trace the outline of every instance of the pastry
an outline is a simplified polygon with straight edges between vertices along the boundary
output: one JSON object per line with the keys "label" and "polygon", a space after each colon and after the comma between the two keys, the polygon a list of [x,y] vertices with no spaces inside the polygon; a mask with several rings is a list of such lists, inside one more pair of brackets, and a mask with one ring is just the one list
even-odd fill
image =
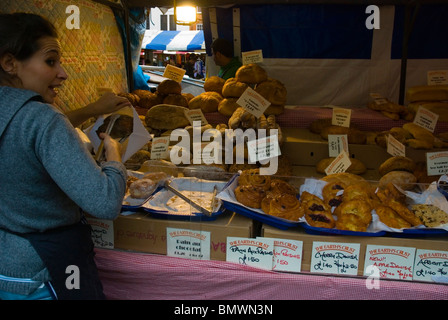
{"label": "pastry", "polygon": [[266,175],[260,175],[258,167],[257,169],[244,170],[241,174],[238,181],[238,185],[249,185],[261,188],[265,191],[269,190],[271,186],[271,177]]}
{"label": "pastry", "polygon": [[225,80],[217,76],[212,76],[208,78],[207,78],[204,83],[204,89],[206,92],[210,92],[211,91],[216,92],[220,94],[222,94],[223,87],[225,82],[227,82]]}
{"label": "pastry", "polygon": [[268,214],[274,216],[285,219],[293,221],[297,221],[303,216],[303,212],[300,208],[300,203],[298,199],[297,199],[295,195],[287,194],[279,194],[274,197],[269,203],[269,210]]}
{"label": "pastry", "polygon": [[434,135],[427,130],[414,123],[407,123],[403,125],[403,129],[407,131],[412,135],[414,139],[409,139],[405,141],[410,147],[418,149],[432,149],[434,142]]}
{"label": "pastry", "polygon": [[367,230],[368,225],[365,224],[359,216],[351,214],[346,214],[338,217],[338,218],[335,225],[336,229],[341,230],[351,231],[358,232],[366,232]]}
{"label": "pastry", "polygon": [[261,202],[266,194],[264,189],[262,188],[251,185],[238,185],[234,192],[236,200],[245,206],[258,209],[261,208]]}
{"label": "pastry", "polygon": [[145,199],[149,197],[154,191],[156,188],[156,184],[153,180],[149,179],[138,179],[130,184],[129,188],[130,196],[133,198],[141,199]]}
{"label": "pastry", "polygon": [[322,191],[323,199],[327,205],[328,204],[330,207],[336,207],[340,205],[342,201],[342,197],[344,188],[347,186],[343,183],[338,181],[333,182],[328,183],[323,187]]}
{"label": "pastry", "polygon": [[301,196],[301,206],[303,207],[305,218],[307,222],[310,226],[316,227],[327,228],[334,228],[335,224],[335,221],[331,213],[330,208],[323,200],[316,196],[308,193],[304,191]]}
{"label": "pastry", "polygon": [[225,82],[222,88],[222,95],[227,98],[239,98],[244,92],[248,87],[248,84],[241,82],[237,81],[236,78],[230,78],[225,81]]}
{"label": "pastry", "polygon": [[167,175],[177,177],[178,175],[178,170],[177,166],[170,162],[165,160],[146,160],[137,171],[145,173],[156,172],[165,172]]}
{"label": "pastry", "polygon": [[273,178],[275,179],[271,179],[270,183],[270,187],[268,193],[271,194],[275,195],[284,194],[289,194],[295,196],[296,196],[296,190],[292,185],[287,182],[283,180],[277,179]]}
{"label": "pastry", "polygon": [[448,214],[444,211],[433,205],[429,204],[419,204],[411,206],[411,209],[415,216],[419,218],[423,223],[427,227],[437,227],[448,223]]}
{"label": "pastry", "polygon": [[283,83],[275,79],[269,78],[267,80],[257,84],[254,90],[261,95],[273,105],[284,105],[286,102],[287,90]]}
{"label": "pastry", "polygon": [[391,200],[386,203],[387,206],[391,208],[401,217],[406,221],[412,225],[410,226],[417,226],[422,224],[422,222],[419,217],[416,216],[412,211],[408,209],[406,205],[402,203],[395,200]]}
{"label": "pastry", "polygon": [[350,201],[345,200],[339,205],[337,209],[337,213],[338,219],[344,215],[354,215],[358,216],[361,222],[367,227],[371,223],[372,219],[371,211],[372,209],[371,205],[366,201],[360,199],[348,200]]}
{"label": "pastry", "polygon": [[218,112],[226,116],[232,116],[236,109],[238,109],[240,106],[236,103],[237,99],[238,98],[225,98],[219,102],[218,107]]}
{"label": "pastry", "polygon": [[381,177],[379,181],[379,188],[384,188],[387,184],[392,183],[405,190],[410,190],[415,187],[415,182],[416,184],[417,180],[416,176],[412,173],[404,171],[391,171]]}
{"label": "pastry", "polygon": [[141,178],[144,179],[150,179],[156,183],[157,184],[161,183],[167,180],[170,176],[165,172],[149,172],[151,173],[147,173]]}
{"label": "pastry", "polygon": [[400,229],[405,228],[410,228],[411,224],[402,218],[391,208],[385,205],[380,205],[375,207],[375,211],[378,216],[380,221],[386,225],[392,228]]}
{"label": "pastry", "polygon": [[176,81],[169,79],[165,79],[158,85],[157,90],[161,95],[176,94],[181,94],[182,88],[180,83]]}
{"label": "pastry", "polygon": [[392,171],[405,171],[413,173],[416,168],[416,163],[411,159],[407,157],[403,156],[393,156],[384,161],[380,166],[378,170],[380,175],[383,176],[388,173]]}
{"label": "pastry", "polygon": [[248,64],[241,66],[237,71],[235,75],[236,80],[240,82],[251,84],[255,84],[260,83],[266,80],[267,80],[267,73],[262,67],[257,64]]}
{"label": "pastry", "polygon": [[328,175],[320,179],[327,182],[339,181],[347,185],[353,184],[361,182],[365,182],[367,181],[363,178],[361,176],[346,172],[342,173],[337,173]]}

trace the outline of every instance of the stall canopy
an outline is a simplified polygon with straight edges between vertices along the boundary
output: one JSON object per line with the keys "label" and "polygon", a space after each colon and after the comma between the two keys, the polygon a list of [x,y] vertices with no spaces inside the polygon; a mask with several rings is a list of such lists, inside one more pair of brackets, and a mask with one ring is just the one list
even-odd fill
{"label": "stall canopy", "polygon": [[164,31],[146,30],[142,43],[142,49],[160,50],[183,51],[205,50],[204,34],[202,30],[198,31]]}

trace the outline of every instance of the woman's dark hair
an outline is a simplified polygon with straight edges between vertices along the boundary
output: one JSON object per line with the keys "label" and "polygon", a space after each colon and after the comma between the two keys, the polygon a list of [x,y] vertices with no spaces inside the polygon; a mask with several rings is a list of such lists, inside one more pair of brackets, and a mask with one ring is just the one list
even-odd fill
{"label": "woman's dark hair", "polygon": [[225,39],[221,38],[217,38],[212,44],[212,48],[213,52],[219,52],[225,56],[229,58],[232,58],[233,56],[233,48],[232,43]]}
{"label": "woman's dark hair", "polygon": [[0,14],[0,57],[8,53],[12,54],[17,60],[22,61],[29,58],[40,49],[38,41],[42,38],[47,36],[57,38],[57,32],[53,24],[39,15],[26,13],[14,13],[12,14]]}

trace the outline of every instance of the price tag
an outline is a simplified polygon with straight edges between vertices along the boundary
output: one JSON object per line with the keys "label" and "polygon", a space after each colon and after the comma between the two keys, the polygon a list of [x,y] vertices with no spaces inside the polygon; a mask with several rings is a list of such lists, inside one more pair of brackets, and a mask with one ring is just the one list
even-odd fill
{"label": "price tag", "polygon": [[192,126],[196,120],[197,123],[198,122],[200,121],[200,125],[203,126],[208,124],[208,123],[201,109],[192,109],[190,110],[185,110],[185,115],[186,117],[189,121]]}
{"label": "price tag", "polygon": [[374,245],[367,245],[365,257],[364,272],[364,276],[370,276],[373,270],[377,270],[377,275],[381,278],[408,280],[412,280],[413,276],[413,268],[415,252],[415,248],[407,247],[382,246]]}
{"label": "price tag", "polygon": [[114,247],[114,233],[113,220],[98,219],[89,217],[86,219],[92,228],[91,236],[95,247],[111,249],[115,248]]}
{"label": "price tag", "polygon": [[335,158],[325,170],[326,175],[330,175],[331,174],[344,172],[350,167],[351,163],[350,159],[348,155],[345,151],[343,151]]}
{"label": "price tag", "polygon": [[263,161],[280,155],[280,148],[278,143],[278,139],[277,135],[273,135],[267,137],[249,141],[247,143],[248,154],[250,162]]}
{"label": "price tag", "polygon": [[169,144],[170,142],[169,137],[156,137],[152,139],[150,160],[158,160],[167,158],[169,149]]}
{"label": "price tag", "polygon": [[[273,263],[272,270],[278,271],[293,272],[300,272],[301,270],[302,257],[303,247],[303,242],[298,240],[282,239],[274,239],[274,250]],[[267,239],[262,237],[257,237],[257,239]]]}
{"label": "price tag", "polygon": [[420,106],[417,111],[416,115],[413,122],[416,124],[433,133],[435,129],[439,115],[432,112]]}
{"label": "price tag", "polygon": [[405,156],[405,147],[401,142],[396,139],[390,134],[386,136],[387,146],[387,152],[393,156]]}
{"label": "price tag", "polygon": [[257,118],[259,118],[269,106],[271,103],[263,97],[250,87],[248,87],[236,102],[239,105],[252,114]]}
{"label": "price tag", "polygon": [[427,76],[427,84],[430,85],[444,85],[448,84],[448,70],[436,70],[432,71],[428,71]]}
{"label": "price tag", "polygon": [[245,64],[258,63],[262,63],[263,61],[263,57],[262,50],[252,50],[254,51],[250,51],[242,52],[242,64],[247,65]]}
{"label": "price tag", "polygon": [[167,237],[167,255],[169,256],[187,258],[201,260],[210,260],[210,232],[204,231],[198,231],[185,229],[181,229],[171,228],[167,227],[166,231]]}
{"label": "price tag", "polygon": [[433,250],[417,249],[414,265],[414,270],[413,279],[422,281],[437,282],[438,277],[448,279],[448,251],[439,251]]}
{"label": "price tag", "polygon": [[274,251],[274,240],[269,238],[257,239],[234,237],[227,237],[226,252],[226,261],[236,263],[242,265],[246,265],[268,270],[272,270]]}
{"label": "price tag", "polygon": [[165,69],[163,74],[164,75],[162,76],[180,83],[182,81],[186,71],[185,69],[179,68],[169,64],[165,67]]}
{"label": "price tag", "polygon": [[378,93],[370,93],[370,95],[376,105],[380,105],[388,103],[388,100]]}
{"label": "price tag", "polygon": [[443,151],[441,152],[430,152],[426,153],[427,169],[427,175],[430,176],[447,174],[448,172],[448,151]]}
{"label": "price tag", "polygon": [[327,273],[341,275],[357,275],[358,271],[359,259],[360,244],[354,243],[344,243],[322,242],[313,242],[311,263],[310,267],[310,271],[316,273]]}
{"label": "price tag", "polygon": [[193,156],[193,164],[211,164],[216,163],[214,164],[222,163],[222,151],[219,142],[215,141],[210,142],[193,142],[192,144],[193,148],[192,152]]}
{"label": "price tag", "polygon": [[333,108],[332,121],[332,125],[342,126],[344,127],[348,127],[350,126],[351,114],[351,109],[341,108]]}
{"label": "price tag", "polygon": [[349,154],[348,141],[347,135],[328,135],[329,155],[329,157],[336,157],[343,151],[344,151]]}

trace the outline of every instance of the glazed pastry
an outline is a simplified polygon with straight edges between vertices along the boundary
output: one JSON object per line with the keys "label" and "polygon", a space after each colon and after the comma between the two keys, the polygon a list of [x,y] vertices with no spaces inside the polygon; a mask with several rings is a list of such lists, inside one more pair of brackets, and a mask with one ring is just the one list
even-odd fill
{"label": "glazed pastry", "polygon": [[269,190],[271,186],[271,177],[266,175],[261,175],[259,174],[259,170],[258,168],[256,169],[243,170],[239,178],[238,184],[241,185],[248,185],[261,188],[265,191]]}
{"label": "glazed pastry", "polygon": [[303,192],[301,198],[302,199],[301,204],[303,207],[305,218],[309,225],[314,227],[329,228],[334,228],[335,224],[335,221],[331,213],[329,206],[325,204],[323,200],[318,197],[314,195]]}
{"label": "glazed pastry", "polygon": [[145,199],[149,197],[154,191],[156,188],[156,183],[150,179],[140,179],[131,183],[129,187],[130,196],[133,198],[141,199]]}
{"label": "glazed pastry", "polygon": [[342,201],[343,193],[342,191],[346,188],[346,185],[342,182],[334,181],[336,182],[332,182],[328,183],[323,187],[322,192],[325,203],[329,205],[331,207],[335,207],[339,206]]}
{"label": "glazed pastry", "polygon": [[277,217],[293,221],[298,221],[301,216],[303,215],[303,211],[300,210],[300,203],[295,195],[287,194],[281,194],[276,196],[269,202],[270,204],[269,214]]}
{"label": "glazed pastry", "polygon": [[292,185],[287,182],[283,180],[277,179],[271,179],[270,186],[268,193],[272,193],[274,195],[285,194],[289,194],[295,196],[296,196],[296,190]]}
{"label": "glazed pastry", "polygon": [[413,226],[417,226],[422,224],[422,222],[412,211],[407,208],[407,206],[395,200],[390,200],[385,204],[394,210],[397,214]]}
{"label": "glazed pastry", "polygon": [[398,215],[393,209],[385,205],[380,205],[376,207],[375,208],[375,212],[376,212],[378,216],[380,221],[386,225],[392,228],[400,229],[405,228],[410,228],[411,226],[412,225]]}
{"label": "glazed pastry", "polygon": [[345,214],[340,216],[336,222],[336,229],[343,230],[361,232],[366,232],[367,230],[368,225],[365,224],[359,216],[351,214]]}
{"label": "glazed pastry", "polygon": [[236,200],[245,206],[258,209],[261,208],[261,202],[263,198],[264,198],[266,194],[264,189],[251,185],[241,185],[236,188],[234,192]]}
{"label": "glazed pastry", "polygon": [[372,209],[371,205],[367,202],[363,200],[354,200],[346,201],[344,200],[339,207],[335,211],[338,217],[338,219],[344,215],[354,215],[358,216],[361,222],[367,227],[371,223],[372,219],[371,211]]}

